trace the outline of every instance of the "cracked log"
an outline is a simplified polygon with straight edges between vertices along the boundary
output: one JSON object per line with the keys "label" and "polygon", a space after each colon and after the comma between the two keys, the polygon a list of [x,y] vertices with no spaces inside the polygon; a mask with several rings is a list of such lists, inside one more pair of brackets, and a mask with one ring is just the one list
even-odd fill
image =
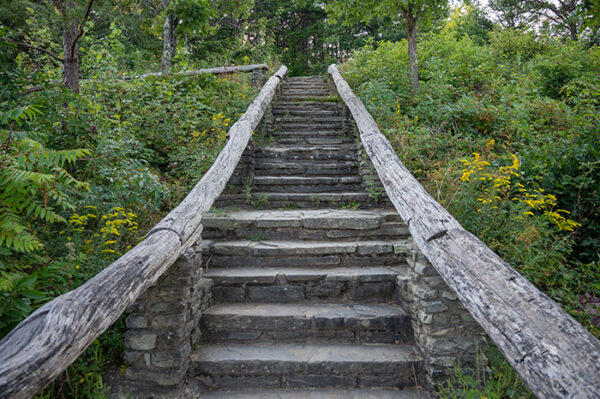
{"label": "cracked log", "polygon": [[498,346],[532,391],[540,398],[600,398],[600,342],[553,301],[522,276],[471,233],[467,232],[446,210],[431,197],[400,161],[394,150],[360,100],[354,94],[335,66],[331,65],[328,71],[340,95],[354,117],[363,144],[391,201],[403,219],[409,222],[409,230],[420,249],[474,317]]}
{"label": "cracked log", "polygon": [[59,375],[149,287],[154,283],[199,236],[202,229],[201,220],[204,213],[208,211],[227,183],[248,143],[254,129],[260,121],[275,93],[278,84],[288,71],[283,65],[278,72],[269,80],[241,118],[232,127],[229,132],[230,139],[210,169],[177,208],[167,215],[149,234],[146,239],[82,286],[57,298],[40,308],[23,321],[0,342],[0,398],[30,398]]}

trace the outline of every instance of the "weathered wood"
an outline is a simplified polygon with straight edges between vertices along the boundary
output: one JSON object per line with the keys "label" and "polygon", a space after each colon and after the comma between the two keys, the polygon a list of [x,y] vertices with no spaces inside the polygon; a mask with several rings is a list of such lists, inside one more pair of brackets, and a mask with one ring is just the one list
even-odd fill
{"label": "weathered wood", "polygon": [[405,222],[418,246],[446,282],[456,293],[463,304],[498,346],[532,391],[540,398],[600,398],[600,342],[553,301],[511,267],[476,237],[465,230],[444,208],[433,199],[405,167],[360,100],[354,94],[335,66],[331,65],[328,70],[341,96],[355,119],[364,146],[390,199]]}
{"label": "weathered wood", "polygon": [[[251,64],[253,65],[233,66],[227,66],[210,68],[178,72],[173,74],[180,75],[187,75],[210,74],[222,74],[238,72],[252,72],[255,70],[267,70],[268,66],[265,64]],[[136,78],[144,78],[154,76],[162,76],[163,74],[161,71],[156,73],[148,73],[136,76]],[[125,80],[132,79],[129,77],[124,77]]]}
{"label": "weathered wood", "polygon": [[84,285],[55,299],[36,311],[22,322],[0,342],[0,398],[29,398],[42,389],[62,372],[104,331],[150,286],[154,283],[199,236],[202,229],[201,218],[220,194],[233,172],[255,128],[272,99],[279,83],[288,71],[284,65],[265,85],[260,93],[237,123],[233,125],[229,133],[230,139],[211,168],[185,199],[151,231],[146,239]]}
{"label": "weathered wood", "polygon": [[[222,74],[238,72],[253,72],[259,70],[267,70],[269,67],[265,64],[251,64],[253,65],[215,67],[211,68],[171,73],[175,75],[189,75],[212,74]],[[45,86],[33,86],[28,88],[24,93],[27,94],[44,90]],[[134,78],[144,78],[154,76],[163,76],[162,71],[157,73],[150,73],[134,76]],[[49,83],[52,86],[57,86],[62,85],[63,81]],[[131,80],[133,77],[123,77],[122,80]],[[80,79],[84,81],[88,79]]]}

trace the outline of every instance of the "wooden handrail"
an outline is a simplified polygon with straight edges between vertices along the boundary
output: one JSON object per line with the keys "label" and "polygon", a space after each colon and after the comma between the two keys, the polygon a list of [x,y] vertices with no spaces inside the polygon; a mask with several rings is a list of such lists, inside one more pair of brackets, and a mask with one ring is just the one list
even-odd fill
{"label": "wooden handrail", "polygon": [[222,191],[239,161],[255,129],[273,98],[280,82],[287,73],[287,68],[283,65],[274,76],[269,79],[247,110],[229,131],[229,140],[209,170],[181,203],[150,231],[146,239],[82,286],[55,299],[37,310],[24,320],[0,342],[0,398],[28,398],[37,393],[61,373],[151,285],[174,263],[177,258],[199,238],[202,230],[201,219]]}
{"label": "wooden handrail", "polygon": [[[174,75],[189,75],[212,74],[222,74],[238,72],[252,72],[258,70],[268,70],[268,66],[265,64],[250,64],[252,65],[232,66],[227,66],[208,68],[204,69],[175,72],[171,73]],[[155,73],[148,73],[131,77],[127,76],[120,78],[127,81],[133,78],[144,78],[154,76],[163,76],[162,72]],[[24,93],[28,94],[44,90],[46,86],[31,86]],[[64,81],[57,81],[50,83],[50,86],[60,86]],[[88,79],[81,79],[82,82]]]}
{"label": "wooden handrail", "polygon": [[359,98],[355,95],[334,64],[328,71],[341,97],[351,112],[358,128],[363,145],[375,168],[390,200],[409,227],[410,232],[419,248],[475,319],[482,326],[538,398],[600,398],[600,342],[580,324],[497,255],[475,236],[467,231],[438,203],[426,191],[401,162],[388,140],[382,135],[376,123]]}
{"label": "wooden handrail", "polygon": [[[233,66],[226,66],[187,71],[175,72],[172,74],[181,75],[186,75],[209,74],[223,74],[237,72],[252,72],[256,70],[267,70],[268,66],[265,64],[251,64],[253,65]],[[144,78],[152,76],[162,76],[163,74],[161,71],[156,73],[148,73],[136,76],[136,78]],[[127,80],[131,79],[131,77],[125,77],[122,79]]]}

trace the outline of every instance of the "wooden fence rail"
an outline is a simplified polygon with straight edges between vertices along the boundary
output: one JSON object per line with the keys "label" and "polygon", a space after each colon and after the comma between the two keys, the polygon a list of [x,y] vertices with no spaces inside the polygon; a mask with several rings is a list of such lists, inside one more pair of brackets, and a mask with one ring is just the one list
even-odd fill
{"label": "wooden fence rail", "polygon": [[[183,75],[213,74],[224,74],[238,72],[251,72],[263,70],[266,71],[269,67],[265,64],[251,64],[253,65],[231,66],[227,66],[185,71],[175,72],[172,74]],[[156,73],[148,73],[136,76],[136,78],[144,78],[152,76],[160,76],[164,74],[161,71]],[[122,79],[128,80],[132,78],[131,77],[126,77]]]}
{"label": "wooden fence rail", "polygon": [[174,263],[177,258],[199,238],[202,230],[201,220],[224,188],[240,159],[252,134],[273,98],[279,83],[287,73],[287,68],[283,66],[269,80],[241,118],[229,130],[229,140],[210,169],[182,202],[151,230],[146,239],[82,286],[55,299],[34,312],[22,322],[0,342],[0,398],[29,398],[38,392],[59,375],[149,287]]}
{"label": "wooden fence rail", "polygon": [[348,85],[334,64],[328,71],[341,97],[354,117],[363,144],[391,201],[406,223],[417,245],[448,285],[454,290],[461,301],[498,346],[532,391],[540,398],[600,398],[600,342],[554,302],[505,262],[476,237],[467,231],[439,204],[425,190],[406,168],[367,110]]}
{"label": "wooden fence rail", "polygon": [[[269,67],[265,64],[253,64],[249,65],[216,67],[196,70],[190,70],[171,73],[174,75],[189,75],[212,74],[226,74],[238,72],[266,72]],[[148,73],[131,77],[127,76],[120,78],[123,80],[129,81],[133,78],[145,78],[153,76],[163,76],[162,72],[158,72],[154,73]],[[25,94],[29,94],[41,91],[45,89],[45,86],[31,86],[25,92]],[[50,86],[59,86],[64,83],[62,80],[50,83]],[[84,81],[87,79],[82,79],[80,80]]]}

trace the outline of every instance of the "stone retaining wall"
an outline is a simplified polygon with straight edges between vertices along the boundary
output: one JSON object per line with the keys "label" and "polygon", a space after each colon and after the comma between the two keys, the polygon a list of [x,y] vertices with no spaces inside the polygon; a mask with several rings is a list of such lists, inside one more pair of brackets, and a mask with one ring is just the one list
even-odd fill
{"label": "stone retaining wall", "polygon": [[459,365],[464,374],[474,374],[477,360],[485,369],[486,360],[484,354],[487,344],[484,332],[457,298],[456,294],[449,288],[412,240],[406,249],[408,268],[407,273],[397,277],[397,298],[406,311],[411,314],[416,344],[424,356],[427,388],[431,389],[452,379],[454,366]]}
{"label": "stone retaining wall", "polygon": [[156,285],[148,289],[129,309],[131,313],[126,320],[128,330],[125,335],[125,351],[124,356],[127,366],[124,376],[114,391],[122,391],[124,398],[132,391],[138,396],[145,397],[149,394],[172,393],[183,381],[189,365],[189,358],[200,337],[199,322],[201,314],[210,305],[212,280],[201,278],[201,254],[190,249],[184,253],[168,271],[161,277]]}

